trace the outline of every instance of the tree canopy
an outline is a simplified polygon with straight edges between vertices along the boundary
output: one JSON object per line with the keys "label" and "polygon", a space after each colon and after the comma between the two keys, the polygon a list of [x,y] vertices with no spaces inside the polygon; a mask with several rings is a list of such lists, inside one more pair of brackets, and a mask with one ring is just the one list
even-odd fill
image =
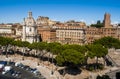
{"label": "tree canopy", "polygon": [[94,41],[93,44],[100,44],[105,47],[108,48],[120,48],[120,40],[119,40],[115,38],[111,37],[107,36],[109,37],[104,37],[100,39]]}
{"label": "tree canopy", "polygon": [[13,43],[11,42],[15,41],[11,38],[5,37],[0,37],[0,45],[5,46],[11,44]]}
{"label": "tree canopy", "polygon": [[67,62],[70,63],[74,64],[75,65],[80,64],[84,62],[84,55],[77,51],[73,49],[67,49],[65,50],[61,53],[57,56],[59,57],[56,57],[56,61],[57,61],[59,65],[60,63],[60,65]]}
{"label": "tree canopy", "polygon": [[104,27],[103,22],[102,24],[100,20],[98,20],[96,24],[91,24],[91,27],[94,27],[99,28]]}
{"label": "tree canopy", "polygon": [[[59,43],[55,42],[51,43],[41,42],[35,42],[30,44],[30,43],[26,41],[22,41],[18,40],[16,41],[10,38],[2,37],[0,37],[0,45],[3,46],[9,45],[9,44],[14,46],[23,47],[21,48],[28,47],[30,49],[39,50],[35,53],[39,53],[34,55],[34,56],[37,55],[36,57],[39,57],[39,55],[42,57],[47,53],[48,53],[48,52],[52,54],[52,60],[53,62],[53,57],[55,57],[55,59],[58,65],[66,65],[70,64],[75,65],[82,64],[86,63],[86,62],[88,58],[88,57],[93,58],[98,57],[96,58],[104,57],[108,52],[107,48],[115,47],[116,48],[120,48],[120,41],[117,39],[110,37],[105,37],[94,41],[93,44],[83,45],[82,46],[80,45],[75,44],[69,45],[68,44],[62,45]],[[46,50],[45,52],[42,50]],[[54,55],[56,56],[53,56]]]}
{"label": "tree canopy", "polygon": [[92,58],[97,57],[99,57],[97,58],[104,57],[108,52],[108,50],[101,45],[100,44],[92,45],[94,44],[88,46],[89,50],[88,48],[88,55],[87,53],[88,57]]}

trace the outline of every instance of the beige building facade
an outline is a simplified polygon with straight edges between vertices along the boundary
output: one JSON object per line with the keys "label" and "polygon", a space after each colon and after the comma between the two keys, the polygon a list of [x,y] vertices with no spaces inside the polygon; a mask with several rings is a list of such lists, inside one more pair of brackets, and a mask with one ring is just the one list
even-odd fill
{"label": "beige building facade", "polygon": [[87,42],[87,43],[91,43],[95,40],[99,39],[103,37],[107,37],[108,36],[120,39],[120,28],[113,28],[115,27],[111,28],[97,28],[93,27],[89,27],[85,29],[86,36]]}
{"label": "beige building facade", "polygon": [[85,43],[85,30],[83,28],[73,27],[59,27],[61,28],[57,28],[56,31],[56,41],[63,44],[77,44],[81,45]]}
{"label": "beige building facade", "polygon": [[94,40],[99,39],[106,36],[109,36],[120,39],[120,28],[118,26],[114,27],[111,25],[111,21],[110,19],[111,15],[109,13],[105,13],[104,18],[103,25],[105,26],[101,28],[91,27],[87,27],[85,23],[83,22],[77,22],[73,20],[68,21],[63,23],[55,21],[50,20],[49,17],[46,17],[40,16],[35,20],[32,15],[32,12],[29,12],[27,18],[25,18],[23,23],[22,26],[18,24],[17,26],[4,25],[0,25],[0,35],[3,36],[10,36],[18,39],[21,40],[30,42],[30,43],[38,41],[48,42],[58,42],[62,44],[77,44],[81,45],[89,43],[92,43]]}
{"label": "beige building facade", "polygon": [[91,27],[87,27],[85,30],[87,43],[92,43],[94,40],[99,39],[103,37],[107,37],[108,36],[120,39],[120,28],[118,26],[114,27],[111,25],[110,14],[109,13],[105,13],[104,18],[103,25],[105,26],[101,28]]}
{"label": "beige building facade", "polygon": [[15,31],[13,27],[13,25],[5,24],[0,24],[0,36],[9,37],[13,37],[15,35]]}

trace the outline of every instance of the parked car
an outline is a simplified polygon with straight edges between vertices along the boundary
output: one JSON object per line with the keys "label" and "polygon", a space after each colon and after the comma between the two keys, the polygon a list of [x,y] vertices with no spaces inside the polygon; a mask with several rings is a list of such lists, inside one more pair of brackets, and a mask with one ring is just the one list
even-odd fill
{"label": "parked car", "polygon": [[5,71],[9,71],[13,68],[10,66],[5,66],[3,70]]}
{"label": "parked car", "polygon": [[9,49],[7,53],[11,55],[15,54],[14,53],[14,50],[13,49]]}
{"label": "parked car", "polygon": [[27,70],[31,69],[30,68],[29,66],[25,65],[24,64],[24,69]]}
{"label": "parked car", "polygon": [[9,61],[9,63],[8,61],[9,65],[15,65],[15,62],[13,62]]}
{"label": "parked car", "polygon": [[7,61],[0,61],[0,65],[1,64],[5,65],[3,66],[7,65]]}
{"label": "parked car", "polygon": [[15,66],[19,67],[23,65],[22,63],[18,62],[17,63],[16,61]]}
{"label": "parked car", "polygon": [[0,72],[2,72],[4,67],[4,65],[2,64],[0,64]]}
{"label": "parked car", "polygon": [[41,76],[41,73],[37,70],[33,72],[36,76]]}
{"label": "parked car", "polygon": [[4,67],[4,65],[2,64],[0,64],[0,69]]}

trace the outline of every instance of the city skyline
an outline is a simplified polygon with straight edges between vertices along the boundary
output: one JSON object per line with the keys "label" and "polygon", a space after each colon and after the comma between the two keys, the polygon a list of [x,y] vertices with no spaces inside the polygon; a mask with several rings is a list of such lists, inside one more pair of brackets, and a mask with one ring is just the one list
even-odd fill
{"label": "city skyline", "polygon": [[1,13],[0,14],[0,23],[21,23],[23,22],[23,18],[27,16],[29,11],[31,11],[33,12],[33,16],[35,19],[39,16],[46,16],[50,18],[51,20],[64,22],[70,20],[80,21],[84,21],[87,24],[95,23],[97,20],[101,20],[101,22],[104,18],[104,15],[106,12],[110,14],[111,14],[111,22],[114,23],[120,23],[120,9],[119,0],[106,0],[102,1],[98,0],[90,0],[92,1],[86,0],[25,0],[19,0],[21,1],[15,0],[3,0],[5,1],[1,1],[0,6]]}

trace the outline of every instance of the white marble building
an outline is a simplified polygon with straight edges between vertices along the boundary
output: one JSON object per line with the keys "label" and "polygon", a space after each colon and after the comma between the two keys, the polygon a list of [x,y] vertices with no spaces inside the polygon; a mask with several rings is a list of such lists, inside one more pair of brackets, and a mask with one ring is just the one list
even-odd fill
{"label": "white marble building", "polygon": [[35,21],[33,17],[32,16],[32,12],[29,12],[28,15],[28,17],[24,19],[23,26],[22,40],[23,41],[27,41],[31,43],[39,41],[39,38],[37,32],[37,26]]}

